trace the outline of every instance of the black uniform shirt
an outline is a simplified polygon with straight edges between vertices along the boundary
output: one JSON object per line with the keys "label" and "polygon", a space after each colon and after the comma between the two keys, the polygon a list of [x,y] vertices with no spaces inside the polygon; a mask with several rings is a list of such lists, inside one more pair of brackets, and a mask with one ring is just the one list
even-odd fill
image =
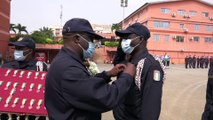
{"label": "black uniform shirt", "polygon": [[202,116],[202,120],[213,120],[213,61],[210,61],[210,66],[208,74],[208,80],[206,92],[206,103],[204,111]]}
{"label": "black uniform shirt", "polygon": [[[4,68],[11,68],[18,69],[33,70],[37,70],[36,63],[38,62],[34,59],[31,60],[27,62],[23,61],[17,62],[19,61],[14,61],[6,63],[1,66]],[[44,71],[47,71],[47,66],[44,64],[43,63]]]}
{"label": "black uniform shirt", "polygon": [[55,58],[52,63],[48,72],[45,88],[45,105],[47,109],[49,118],[51,120],[101,120],[101,113],[110,110],[118,104],[124,98],[130,87],[133,81],[133,77],[128,74],[124,73],[121,74],[119,79],[114,82],[110,85],[108,82],[109,77],[106,76],[105,72],[100,73],[96,77],[90,76],[90,75],[83,63],[77,55],[70,50],[63,47],[59,53]]}
{"label": "black uniform shirt", "polygon": [[[132,62],[137,65],[140,60],[146,58],[145,60],[143,69],[141,77],[141,84],[140,91],[134,82],[133,83],[130,89],[126,98],[125,100],[114,109],[113,108],[113,113],[116,120],[158,120],[160,114],[161,106],[162,88],[163,84],[163,80],[164,74],[159,62],[151,55],[149,54],[147,50],[136,59],[131,61]],[[157,71],[159,76],[159,80],[155,80],[157,76],[155,76],[155,71]]]}

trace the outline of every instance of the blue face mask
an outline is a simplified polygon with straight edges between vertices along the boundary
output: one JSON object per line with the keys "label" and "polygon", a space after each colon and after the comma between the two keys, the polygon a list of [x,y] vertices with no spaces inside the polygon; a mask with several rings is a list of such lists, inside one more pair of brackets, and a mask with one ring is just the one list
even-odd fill
{"label": "blue face mask", "polygon": [[15,50],[14,53],[14,59],[17,61],[24,61],[26,58],[27,57],[23,55],[24,51],[22,50]]}
{"label": "blue face mask", "polygon": [[85,50],[79,43],[78,45],[82,48],[83,52],[83,57],[84,59],[88,58],[92,58],[94,54],[95,48],[95,47],[94,43],[90,42],[89,42],[84,38],[82,36],[80,37],[84,39],[82,40],[85,40],[89,45],[87,50]]}
{"label": "blue face mask", "polygon": [[139,43],[135,46],[133,47],[130,45],[132,41],[133,40],[137,38],[138,38],[137,36],[136,38],[130,39],[123,39],[121,43],[121,45],[122,49],[125,54],[131,54],[133,51],[140,43]]}

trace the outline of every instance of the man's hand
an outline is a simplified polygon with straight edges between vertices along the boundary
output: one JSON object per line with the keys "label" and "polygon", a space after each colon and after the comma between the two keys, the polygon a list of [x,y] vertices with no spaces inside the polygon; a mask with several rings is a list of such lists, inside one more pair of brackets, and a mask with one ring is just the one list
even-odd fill
{"label": "man's hand", "polygon": [[136,68],[134,64],[130,63],[127,63],[125,69],[124,68],[123,73],[127,73],[134,77],[136,72]]}
{"label": "man's hand", "polygon": [[116,64],[112,69],[106,72],[107,76],[114,77],[116,76],[126,68],[126,65],[124,64]]}

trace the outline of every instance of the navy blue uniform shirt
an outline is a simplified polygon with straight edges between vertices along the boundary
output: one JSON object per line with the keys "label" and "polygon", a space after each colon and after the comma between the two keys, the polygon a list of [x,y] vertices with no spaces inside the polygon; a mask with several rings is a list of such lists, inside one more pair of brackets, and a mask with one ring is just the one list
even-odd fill
{"label": "navy blue uniform shirt", "polygon": [[115,81],[110,85],[108,82],[110,78],[103,72],[94,77],[90,75],[82,61],[78,58],[76,54],[67,48],[63,47],[53,61],[51,65],[46,79],[45,92],[45,105],[47,109],[48,115],[50,120],[101,120],[101,113],[111,110],[114,107],[124,98],[130,87],[133,81],[133,77],[126,73],[122,73],[119,79]]}
{"label": "navy blue uniform shirt", "polygon": [[116,120],[158,120],[160,114],[161,108],[162,89],[163,85],[163,81],[164,73],[159,62],[151,55],[149,54],[147,50],[145,50],[137,59],[133,60],[130,61],[136,65],[138,64],[138,63],[141,59],[145,59],[144,64],[144,65],[141,76],[141,82],[140,91],[137,85],[133,82],[131,87],[127,95],[128,97],[125,98],[117,107],[113,109],[113,113]]}
{"label": "navy blue uniform shirt", "polygon": [[213,120],[213,60],[210,61],[210,66],[208,74],[208,79],[206,93],[206,103],[204,111],[202,116],[202,120]]}
{"label": "navy blue uniform shirt", "polygon": [[[33,59],[32,60],[25,62],[27,61],[19,61],[21,62],[17,61],[14,61],[6,63],[2,65],[2,68],[11,68],[18,69],[33,70],[37,70],[37,65],[36,67],[37,60]],[[47,67],[46,64],[43,63],[43,71],[47,71]]]}

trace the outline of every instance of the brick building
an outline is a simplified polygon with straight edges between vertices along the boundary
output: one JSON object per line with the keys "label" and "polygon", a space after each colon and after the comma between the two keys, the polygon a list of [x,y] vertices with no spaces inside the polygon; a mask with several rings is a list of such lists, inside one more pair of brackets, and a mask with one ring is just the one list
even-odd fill
{"label": "brick building", "polygon": [[[175,0],[171,1],[157,2],[147,3],[143,5],[127,17],[124,20],[124,28],[125,28],[132,24],[136,22],[140,22],[141,24],[145,25],[149,28],[151,33],[151,37],[148,42],[148,46],[150,53],[158,55],[163,55],[166,53],[170,55],[172,59],[172,63],[183,63],[185,55],[208,56],[213,56],[213,5],[209,3],[198,0]],[[120,25],[123,24],[121,20]]]}
{"label": "brick building", "polygon": [[10,35],[9,33],[10,29],[10,0],[1,0],[0,5],[0,54],[5,58],[6,58],[8,54],[7,52],[8,48],[8,44]]}

